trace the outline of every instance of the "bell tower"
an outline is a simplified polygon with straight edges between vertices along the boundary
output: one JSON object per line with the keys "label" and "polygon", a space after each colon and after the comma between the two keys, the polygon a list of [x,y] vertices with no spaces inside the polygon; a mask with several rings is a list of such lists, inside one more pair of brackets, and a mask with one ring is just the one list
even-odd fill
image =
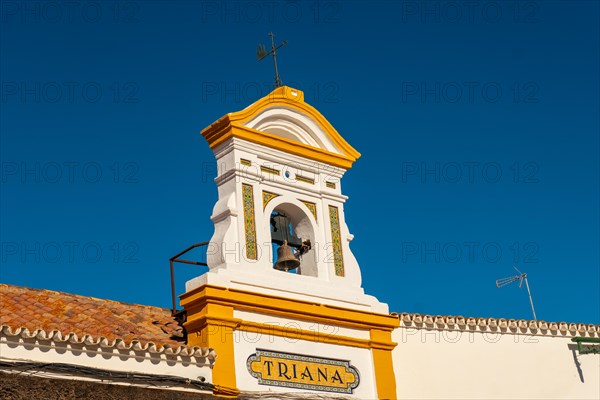
{"label": "bell tower", "polygon": [[[211,216],[215,230],[207,249],[208,273],[186,282],[186,293],[179,297],[187,315],[188,343],[213,347],[217,355],[213,376],[217,395],[235,395],[237,389],[273,390],[265,378],[273,370],[260,370],[261,361],[275,354],[294,354],[305,348],[299,356],[313,361],[315,354],[334,357],[323,362],[328,365],[343,348],[354,358],[357,367],[349,366],[329,384],[310,383],[308,377],[317,379],[317,375],[306,373],[302,378],[283,373],[271,385],[278,388],[291,387],[357,394],[363,398],[394,398],[396,389],[390,350],[396,345],[391,340],[391,332],[398,324],[396,318],[389,316],[388,305],[363,292],[360,267],[349,246],[353,238],[345,221],[344,203],[348,198],[342,194],[342,179],[344,174],[360,156],[316,109],[305,102],[303,91],[281,85],[268,95],[240,111],[227,114],[200,132],[216,156],[218,199]],[[246,331],[260,335],[256,341],[235,341]],[[298,343],[293,344],[288,340],[291,333],[298,334]],[[344,372],[350,378],[342,387]],[[358,370],[365,371],[360,383]]]}
{"label": "bell tower", "polygon": [[341,178],[360,154],[348,144],[316,109],[304,102],[303,91],[283,86],[240,112],[229,113],[202,131],[217,159],[218,175],[215,180],[218,187],[218,199],[211,218],[215,226],[215,231],[207,251],[208,274],[188,283],[188,291],[199,284],[210,283],[239,288],[259,288],[264,292],[320,301],[329,304],[344,305],[372,311],[387,312],[386,304],[378,303],[373,297],[364,295],[360,268],[350,248],[352,236],[345,221],[344,204],[347,199],[342,193]]}

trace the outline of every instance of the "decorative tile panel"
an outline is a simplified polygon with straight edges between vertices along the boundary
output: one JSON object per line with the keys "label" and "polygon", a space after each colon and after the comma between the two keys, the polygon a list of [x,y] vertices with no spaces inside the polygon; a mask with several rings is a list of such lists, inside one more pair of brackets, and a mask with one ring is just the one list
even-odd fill
{"label": "decorative tile panel", "polygon": [[300,200],[310,211],[313,215],[315,219],[315,222],[317,219],[317,213],[316,204],[311,202]]}
{"label": "decorative tile panel", "polygon": [[339,211],[337,207],[329,205],[329,214],[330,220],[333,251],[335,271],[335,275],[343,277],[344,275],[344,268],[342,250],[341,237],[339,217]]}
{"label": "decorative tile panel", "polygon": [[246,247],[246,258],[255,260],[257,259],[256,236],[253,189],[253,188],[250,184],[242,184],[243,207]]}
{"label": "decorative tile panel", "polygon": [[336,184],[333,182],[331,182],[327,181],[326,183],[326,187],[333,189],[336,189]]}
{"label": "decorative tile panel", "polygon": [[241,158],[243,159],[240,159],[240,163],[243,165],[250,166],[252,165],[252,162],[249,160],[245,159]]}
{"label": "decorative tile panel", "polygon": [[262,192],[263,210],[264,210],[269,202],[273,199],[279,196],[280,195],[271,192],[265,191]]}
{"label": "decorative tile panel", "polygon": [[302,182],[310,184],[314,184],[315,182],[315,180],[311,178],[305,177],[300,175],[296,175],[296,180]]}
{"label": "decorative tile panel", "polygon": [[260,168],[262,172],[275,175],[280,175],[280,171],[276,169],[264,166],[261,166]]}
{"label": "decorative tile panel", "polygon": [[262,385],[339,393],[352,394],[354,389],[360,385],[360,376],[357,368],[352,365],[349,360],[343,360],[307,355],[259,349],[248,357],[246,364],[249,373],[258,380],[258,384]]}

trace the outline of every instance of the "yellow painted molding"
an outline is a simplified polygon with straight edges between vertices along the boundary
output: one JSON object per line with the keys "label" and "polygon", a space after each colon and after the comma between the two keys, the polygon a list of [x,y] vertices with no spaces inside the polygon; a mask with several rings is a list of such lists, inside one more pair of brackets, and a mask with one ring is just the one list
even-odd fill
{"label": "yellow painted molding", "polygon": [[[396,379],[393,367],[392,349],[387,350],[379,348],[373,348],[372,352],[375,372],[375,381],[379,400],[380,399],[397,399],[396,388]],[[391,332],[377,329],[372,329],[370,333],[371,340],[384,343],[391,342]]]}
{"label": "yellow painted molding", "polygon": [[[273,336],[277,336],[297,340],[301,340],[369,349],[378,349],[391,351],[396,345],[396,343],[370,339],[363,339],[296,328],[246,321],[236,318],[202,317],[186,324],[186,329],[193,331],[202,330],[206,327],[223,327],[238,331],[243,331]],[[213,328],[208,334],[219,335],[224,335],[223,331]]]}
{"label": "yellow painted molding", "polygon": [[[212,148],[233,137],[244,139],[255,143],[346,169],[350,169],[353,163],[360,157],[360,153],[347,142],[340,135],[318,110],[304,102],[304,96],[302,91],[285,86],[275,90],[243,110],[227,114],[200,132]],[[284,107],[300,112],[314,120],[343,154],[338,154],[264,132],[245,127],[245,124],[265,110],[277,106]]]}
{"label": "yellow painted molding", "polygon": [[285,152],[315,160],[346,169],[350,169],[355,159],[314,147],[275,135],[232,123],[226,118],[227,125],[216,133],[209,137],[205,137],[211,148],[213,148],[233,137],[239,138],[264,146],[281,150]]}
{"label": "yellow painted molding", "polygon": [[[236,397],[239,393],[236,384],[236,378],[235,371],[231,367],[235,365],[234,348],[234,338],[233,333],[235,325],[222,323],[233,318],[233,307],[217,304],[204,304],[199,307],[192,307],[190,310],[186,309],[189,320],[184,323],[184,327],[188,333],[188,342],[189,346],[209,347],[213,349],[218,355],[213,366],[212,377],[212,382],[215,386],[213,394],[224,397]],[[200,320],[205,323],[196,324]]]}
{"label": "yellow painted molding", "polygon": [[[397,317],[386,314],[379,314],[366,311],[355,310],[294,299],[290,299],[278,296],[255,293],[236,289],[230,289],[209,285],[204,285],[180,296],[181,305],[188,310],[189,305],[194,303],[198,304],[207,303],[232,307],[239,310],[251,311],[285,318],[298,319],[343,327],[368,330],[377,329],[391,332],[400,325]],[[188,318],[192,317],[188,311]]]}

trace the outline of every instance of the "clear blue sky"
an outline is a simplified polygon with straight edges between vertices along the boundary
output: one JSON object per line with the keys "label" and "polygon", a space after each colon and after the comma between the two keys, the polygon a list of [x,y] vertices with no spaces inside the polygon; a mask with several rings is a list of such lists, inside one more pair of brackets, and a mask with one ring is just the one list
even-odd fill
{"label": "clear blue sky", "polygon": [[[497,290],[494,280],[514,274],[514,263],[528,273],[539,319],[600,323],[599,288],[599,7],[596,1],[470,2],[347,2],[310,0],[301,2],[134,1],[130,2],[1,2],[1,189],[2,282],[152,305],[170,306],[168,258],[192,243],[209,240],[214,229],[209,219],[216,196],[213,155],[198,132],[227,112],[239,110],[268,93],[274,75],[271,61],[256,62],[256,45],[267,40],[269,30],[290,41],[280,55],[280,73],[285,84],[304,90],[306,97],[363,156],[344,177],[347,222],[355,238],[351,246],[362,268],[365,291],[390,304],[391,311],[515,318],[532,318],[526,294],[515,285]],[[202,271],[183,265],[178,272],[178,293],[186,280]]]}

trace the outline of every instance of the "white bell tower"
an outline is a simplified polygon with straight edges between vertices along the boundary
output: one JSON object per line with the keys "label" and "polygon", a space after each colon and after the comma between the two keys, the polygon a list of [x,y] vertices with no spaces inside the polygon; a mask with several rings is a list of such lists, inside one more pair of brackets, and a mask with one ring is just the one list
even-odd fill
{"label": "white bell tower", "polygon": [[387,305],[366,294],[361,286],[361,269],[350,248],[353,237],[346,225],[341,181],[344,174],[360,156],[316,109],[306,103],[300,90],[282,86],[243,110],[225,115],[201,132],[216,156],[218,168],[218,199],[211,216],[215,229],[207,250],[208,273],[186,282],[186,292],[179,297],[184,310],[188,345],[210,347],[218,354],[212,373],[215,394],[235,397],[242,391],[283,391],[298,390],[352,394],[357,398],[396,398],[392,351],[396,345],[392,340],[392,333],[399,323],[397,317],[389,315]]}
{"label": "white bell tower", "polygon": [[[283,86],[243,110],[226,115],[201,132],[217,158],[218,174],[215,180],[218,186],[218,199],[211,218],[215,226],[215,231],[207,251],[208,273],[187,283],[187,291],[205,284],[210,284],[305,300],[387,314],[387,305],[379,302],[374,297],[365,295],[361,285],[361,271],[349,245],[353,237],[345,223],[344,204],[347,199],[341,192],[341,178],[360,154],[348,144],[316,109],[304,102],[303,91]],[[288,273],[273,268],[278,255],[274,243],[275,227],[274,216],[283,216],[287,226],[279,234],[296,240],[296,244],[304,243],[299,268]]]}

